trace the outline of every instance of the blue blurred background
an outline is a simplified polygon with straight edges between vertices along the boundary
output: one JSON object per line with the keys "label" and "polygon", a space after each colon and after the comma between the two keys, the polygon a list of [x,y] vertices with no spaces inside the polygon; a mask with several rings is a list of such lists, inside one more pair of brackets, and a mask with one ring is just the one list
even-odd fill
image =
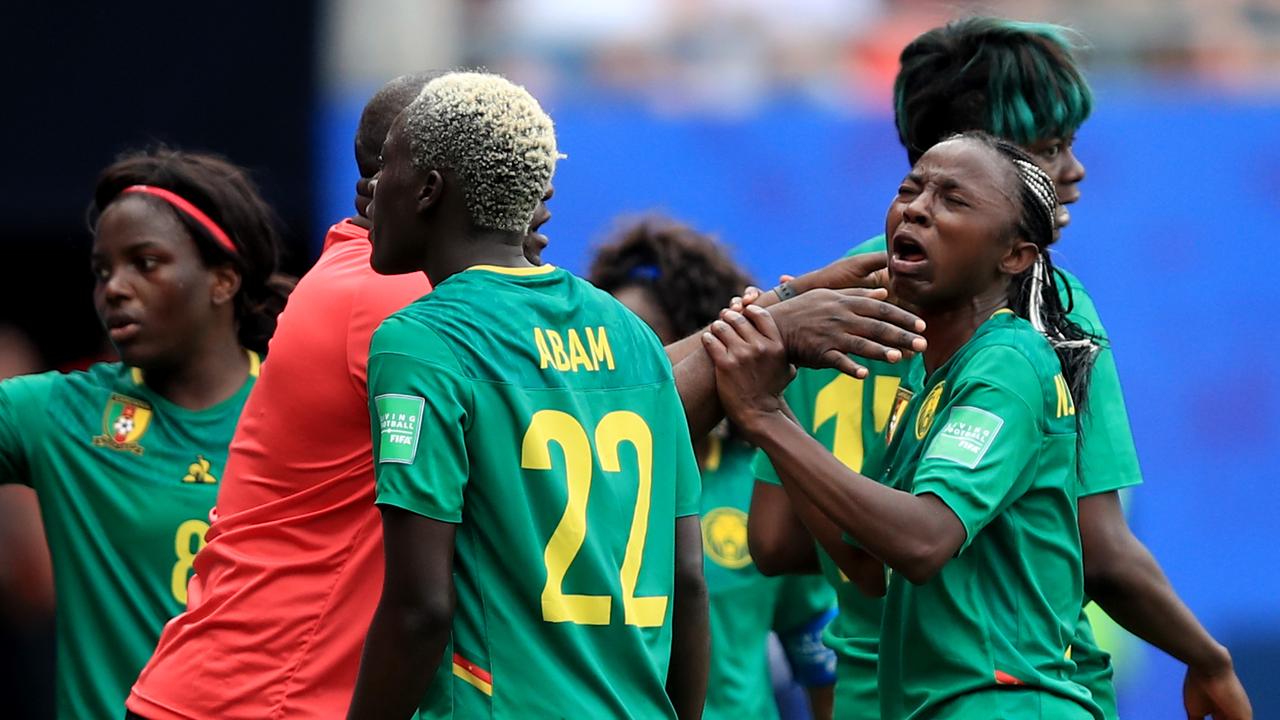
{"label": "blue blurred background", "polygon": [[[892,125],[888,95],[898,52],[914,35],[974,7],[885,0],[433,0],[327,0],[209,9],[141,1],[126,8],[70,3],[43,4],[13,24],[28,29],[5,48],[32,71],[15,77],[17,103],[0,120],[12,180],[0,200],[8,282],[0,288],[0,326],[6,350],[28,349],[28,367],[73,366],[105,352],[91,307],[83,214],[95,172],[120,150],[154,140],[220,151],[253,168],[289,228],[292,270],[303,271],[317,255],[324,228],[350,212],[355,174],[350,142],[361,105],[382,81],[411,70],[483,65],[525,83],[553,114],[566,158],[558,169],[547,260],[583,272],[592,246],[608,237],[621,215],[660,211],[718,235],[763,283],[824,264],[854,244],[881,231],[888,202],[907,167]],[[1259,718],[1280,717],[1280,533],[1272,519],[1280,503],[1273,452],[1280,447],[1280,382],[1270,368],[1280,350],[1277,332],[1280,195],[1280,6],[1267,0],[1087,1],[984,2],[982,10],[1025,19],[1061,21],[1079,29],[1098,102],[1075,147],[1089,172],[1058,257],[1089,286],[1112,337],[1147,483],[1126,497],[1131,520],[1195,613],[1232,651]],[[1116,656],[1122,716],[1137,720],[1181,717],[1181,665],[1111,627],[1102,636]],[[16,601],[0,594],[0,610],[19,618],[40,617],[41,597]],[[5,666],[31,664],[15,650],[5,650]],[[0,589],[15,582],[0,566]]]}

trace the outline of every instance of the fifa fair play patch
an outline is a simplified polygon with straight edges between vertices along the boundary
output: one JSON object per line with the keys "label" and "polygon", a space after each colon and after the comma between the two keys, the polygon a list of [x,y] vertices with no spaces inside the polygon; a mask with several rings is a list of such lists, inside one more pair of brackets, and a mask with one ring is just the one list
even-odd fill
{"label": "fifa fair play patch", "polygon": [[380,438],[378,459],[381,464],[387,462],[409,464],[413,462],[418,446],[422,414],[425,402],[422,397],[396,394],[387,394],[375,397],[380,427]]}
{"label": "fifa fair play patch", "polygon": [[972,469],[976,467],[991,446],[1004,423],[1000,417],[982,409],[966,406],[958,406],[951,409],[947,421],[934,438],[925,457],[949,460]]}

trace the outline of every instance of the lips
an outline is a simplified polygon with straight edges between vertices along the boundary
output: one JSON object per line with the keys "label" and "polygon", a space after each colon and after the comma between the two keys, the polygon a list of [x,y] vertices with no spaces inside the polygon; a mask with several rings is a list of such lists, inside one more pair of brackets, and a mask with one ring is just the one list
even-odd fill
{"label": "lips", "polygon": [[112,316],[104,318],[109,338],[114,343],[118,344],[128,342],[136,337],[141,330],[140,322],[130,317],[124,316]]}
{"label": "lips", "polygon": [[895,275],[921,275],[928,264],[928,255],[922,242],[910,231],[904,228],[894,233],[889,245],[889,268],[891,273]]}

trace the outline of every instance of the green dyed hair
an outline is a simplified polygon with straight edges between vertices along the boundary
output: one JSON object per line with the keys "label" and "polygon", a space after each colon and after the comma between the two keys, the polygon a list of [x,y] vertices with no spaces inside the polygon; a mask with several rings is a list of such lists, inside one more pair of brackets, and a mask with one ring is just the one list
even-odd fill
{"label": "green dyed hair", "polygon": [[960,19],[921,34],[903,50],[894,87],[895,117],[899,136],[912,164],[931,146],[953,134],[970,130],[981,130],[1022,145],[1074,132],[1090,116],[1093,95],[1073,56],[1073,32],[1061,26],[980,16]]}

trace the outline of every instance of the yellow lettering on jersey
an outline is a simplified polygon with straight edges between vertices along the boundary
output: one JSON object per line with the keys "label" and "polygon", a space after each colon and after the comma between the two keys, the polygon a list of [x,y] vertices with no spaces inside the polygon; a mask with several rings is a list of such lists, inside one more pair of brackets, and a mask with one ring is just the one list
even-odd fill
{"label": "yellow lettering on jersey", "polygon": [[[548,328],[534,328],[534,340],[539,358],[539,368],[544,370],[550,367],[562,372],[577,372],[581,369],[591,372],[596,372],[602,369],[615,370],[615,362],[605,329],[602,325],[595,328],[587,327],[580,330],[573,328],[559,331]],[[582,339],[582,333],[586,334],[586,345]]]}
{"label": "yellow lettering on jersey", "polygon": [[535,327],[534,334],[535,344],[539,353],[540,365],[540,369],[545,369],[549,366],[553,365],[552,357],[541,328]]}
{"label": "yellow lettering on jersey", "polygon": [[571,328],[567,330],[570,359],[573,372],[577,372],[580,366],[585,367],[589,371],[597,371],[598,367],[587,353],[575,329]]}
{"label": "yellow lettering on jersey", "polygon": [[562,372],[570,370],[570,363],[569,358],[564,349],[564,343],[559,333],[554,330],[548,329],[544,329],[551,348],[553,360],[553,366],[558,370]]}
{"label": "yellow lettering on jersey", "polygon": [[585,330],[591,353],[598,366],[602,363],[610,370],[614,370],[615,366],[605,327],[599,325],[594,332],[588,326]]}
{"label": "yellow lettering on jersey", "polygon": [[1060,374],[1054,376],[1055,385],[1057,396],[1057,417],[1071,416],[1076,414],[1076,409],[1070,393],[1069,387],[1064,377]]}

